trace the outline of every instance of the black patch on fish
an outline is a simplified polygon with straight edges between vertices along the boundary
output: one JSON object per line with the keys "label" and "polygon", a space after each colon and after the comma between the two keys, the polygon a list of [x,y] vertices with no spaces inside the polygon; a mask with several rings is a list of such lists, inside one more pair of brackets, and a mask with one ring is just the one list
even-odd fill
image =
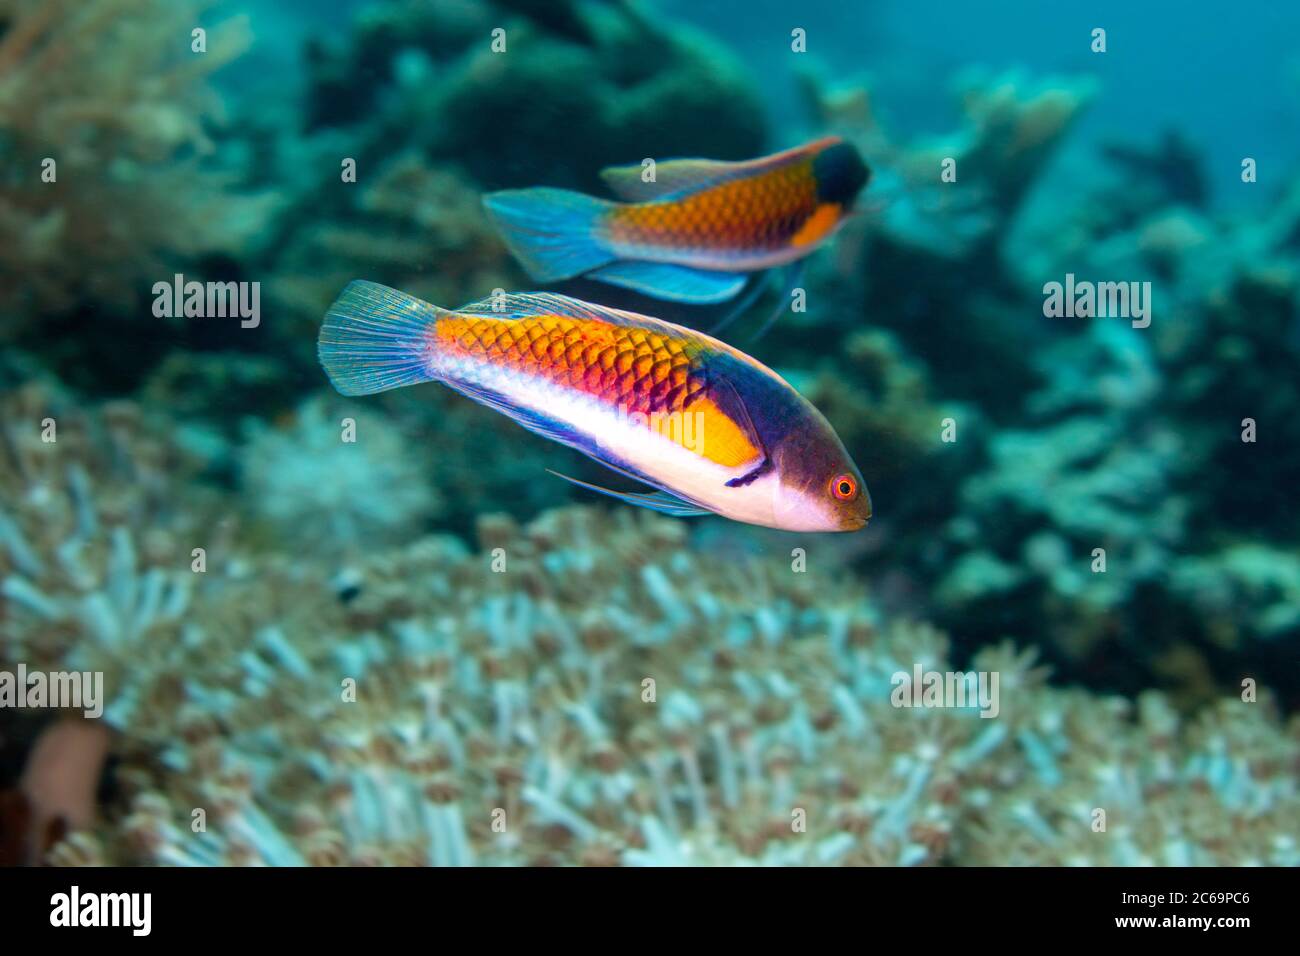
{"label": "black patch on fish", "polygon": [[824,150],[812,161],[818,202],[839,204],[847,209],[870,179],[870,171],[854,146],[848,143],[839,143]]}
{"label": "black patch on fish", "polygon": [[766,456],[759,465],[748,473],[744,475],[730,480],[725,483],[729,487],[740,487],[748,485],[758,478],[772,469],[772,463]]}

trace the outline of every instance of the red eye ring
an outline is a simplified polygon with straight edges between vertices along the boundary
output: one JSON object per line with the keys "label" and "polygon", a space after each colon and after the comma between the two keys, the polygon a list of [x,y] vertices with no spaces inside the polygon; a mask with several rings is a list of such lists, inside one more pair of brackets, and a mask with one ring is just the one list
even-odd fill
{"label": "red eye ring", "polygon": [[857,494],[858,488],[856,480],[850,475],[842,474],[833,478],[830,484],[831,493],[840,500],[852,500]]}

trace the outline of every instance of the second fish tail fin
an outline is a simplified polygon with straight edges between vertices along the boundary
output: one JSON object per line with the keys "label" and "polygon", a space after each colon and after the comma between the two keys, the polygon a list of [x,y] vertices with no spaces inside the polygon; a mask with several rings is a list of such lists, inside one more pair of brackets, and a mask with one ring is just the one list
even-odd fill
{"label": "second fish tail fin", "polygon": [[327,312],[318,337],[318,357],[333,386],[344,396],[361,396],[436,379],[433,362],[436,323],[448,312],[416,297],[374,282],[357,280],[349,283]]}
{"label": "second fish tail fin", "polygon": [[484,207],[512,253],[536,281],[549,282],[572,278],[614,261],[618,257],[607,247],[603,234],[603,218],[616,206],[612,202],[561,189],[539,187],[490,193],[483,198]]}

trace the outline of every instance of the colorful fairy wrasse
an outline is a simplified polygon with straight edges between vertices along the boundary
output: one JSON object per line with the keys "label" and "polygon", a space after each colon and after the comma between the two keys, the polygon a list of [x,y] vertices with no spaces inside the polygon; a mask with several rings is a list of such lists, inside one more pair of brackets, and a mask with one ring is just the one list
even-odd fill
{"label": "colorful fairy wrasse", "polygon": [[328,311],[318,339],[318,356],[333,385],[344,395],[358,396],[430,381],[439,382],[512,418],[526,429],[576,449],[608,467],[654,488],[653,492],[624,493],[576,482],[630,503],[677,515],[718,514],[738,521],[795,531],[851,531],[865,527],[871,514],[870,498],[860,473],[824,416],[777,374],[736,349],[707,335],[659,320],[550,294],[507,294],[450,312],[374,282],[354,281]]}
{"label": "colorful fairy wrasse", "polygon": [[663,162],[652,169],[639,165],[606,169],[601,176],[625,202],[608,201],[561,189],[537,188],[491,193],[483,201],[510,249],[535,280],[551,282],[579,276],[631,288],[656,298],[695,303],[723,302],[736,296],[754,273],[799,262],[825,242],[842,225],[871,174],[855,148],[837,137],[830,137],[785,152],[741,163],[688,159]]}

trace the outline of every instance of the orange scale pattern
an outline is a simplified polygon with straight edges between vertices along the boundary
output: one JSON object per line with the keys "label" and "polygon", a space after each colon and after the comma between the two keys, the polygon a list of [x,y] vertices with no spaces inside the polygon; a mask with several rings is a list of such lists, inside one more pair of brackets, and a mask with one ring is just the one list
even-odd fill
{"label": "orange scale pattern", "polygon": [[745,178],[725,182],[670,202],[659,201],[621,206],[610,215],[606,229],[614,242],[687,249],[747,251],[782,248],[791,244],[820,209],[810,160]]}
{"label": "orange scale pattern", "polygon": [[598,398],[612,406],[644,414],[683,411],[707,395],[708,383],[696,344],[644,329],[620,326],[597,320],[547,314],[518,319],[453,315],[440,321],[437,327],[438,346],[446,354],[478,358],[513,372],[540,376],[556,385],[566,386]]}

